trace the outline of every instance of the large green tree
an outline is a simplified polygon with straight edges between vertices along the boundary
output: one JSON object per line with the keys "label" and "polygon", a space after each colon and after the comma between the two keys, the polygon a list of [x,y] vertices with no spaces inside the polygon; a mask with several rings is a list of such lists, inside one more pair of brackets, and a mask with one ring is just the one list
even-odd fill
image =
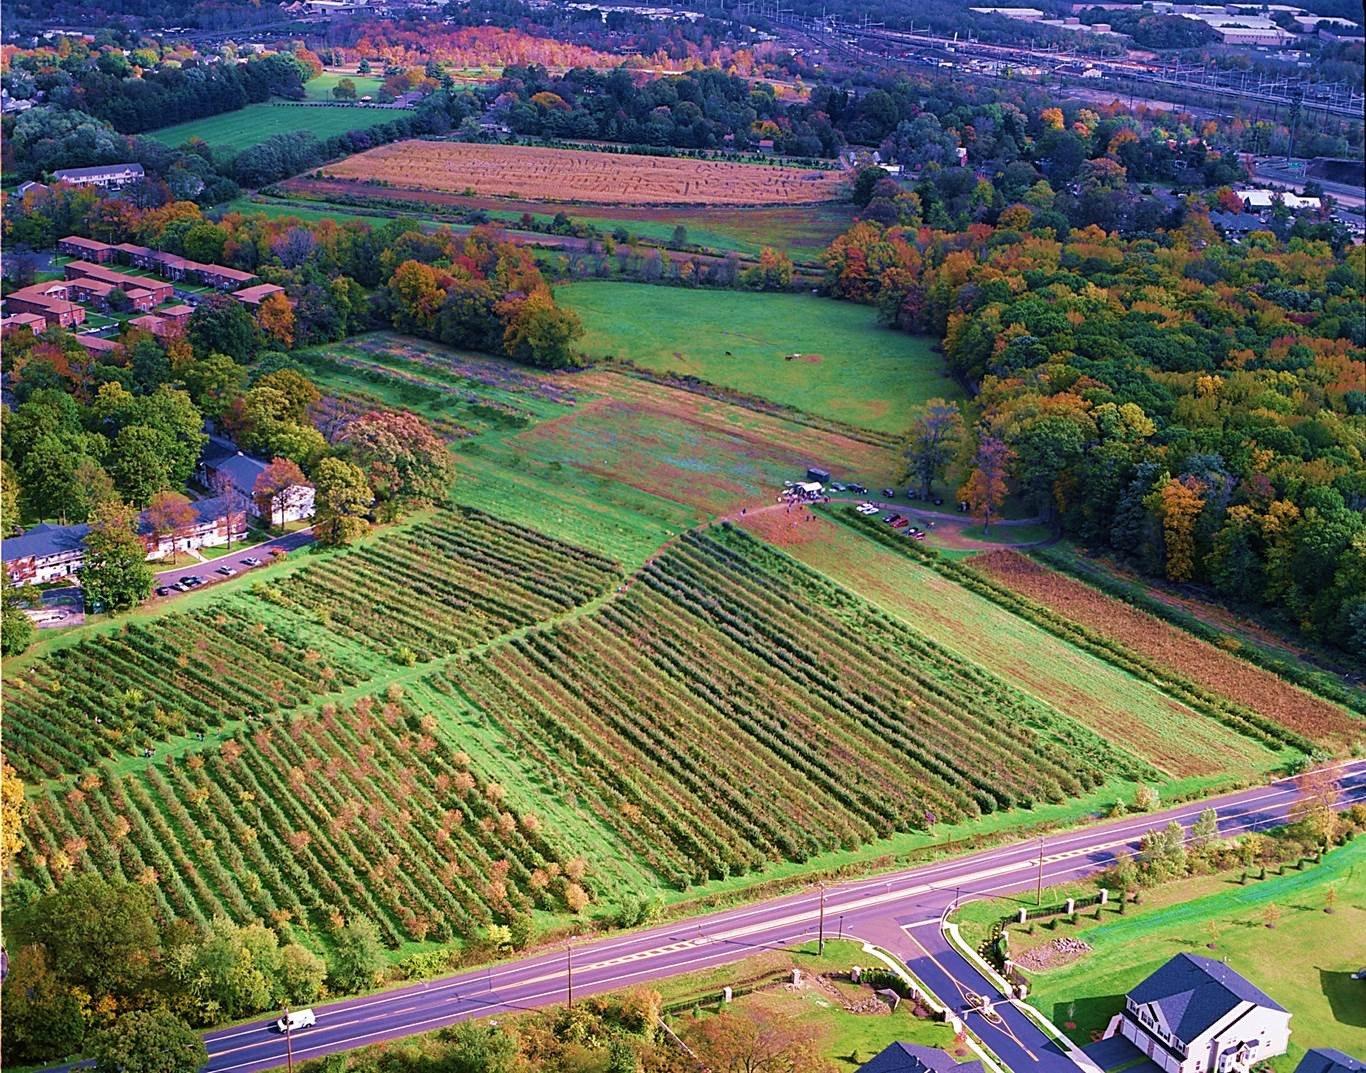
{"label": "large green tree", "polygon": [[325,544],[342,545],[352,542],[368,529],[367,517],[374,503],[375,498],[363,472],[358,466],[339,458],[323,458],[314,470],[315,502],[318,538]]}
{"label": "large green tree", "polygon": [[135,513],[123,504],[111,503],[98,508],[89,533],[84,539],[85,559],[79,574],[87,609],[99,603],[107,610],[128,610],[149,596],[155,575],[146,560],[146,549],[135,531]]}
{"label": "large green tree", "polygon": [[109,1028],[98,1033],[92,1041],[91,1050],[96,1073],[197,1073],[208,1060],[208,1052],[201,1037],[172,1012],[161,1010],[126,1012]]}

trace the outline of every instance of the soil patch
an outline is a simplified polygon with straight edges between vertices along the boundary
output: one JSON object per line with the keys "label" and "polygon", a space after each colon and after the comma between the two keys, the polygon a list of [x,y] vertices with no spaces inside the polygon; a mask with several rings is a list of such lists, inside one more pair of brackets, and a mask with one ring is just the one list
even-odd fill
{"label": "soil patch", "polygon": [[1091,945],[1081,939],[1071,938],[1056,938],[1049,942],[1020,954],[1015,960],[1020,967],[1030,971],[1043,971],[1063,966],[1077,960],[1092,950]]}

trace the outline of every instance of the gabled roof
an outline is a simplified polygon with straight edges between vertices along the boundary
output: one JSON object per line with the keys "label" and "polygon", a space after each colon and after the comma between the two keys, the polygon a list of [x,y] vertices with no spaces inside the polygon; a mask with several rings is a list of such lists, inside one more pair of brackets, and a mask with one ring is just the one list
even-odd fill
{"label": "gabled roof", "polygon": [[951,1073],[985,1073],[980,1062],[957,1064],[953,1057],[942,1050],[901,1042],[891,1044],[859,1069],[858,1073]]}
{"label": "gabled roof", "polygon": [[57,169],[53,174],[59,179],[92,178],[110,174],[116,174],[126,172],[139,175],[144,174],[143,166],[138,163],[121,163],[111,165],[76,168]]}
{"label": "gabled roof", "polygon": [[1153,1004],[1159,1008],[1168,1027],[1177,1039],[1187,1043],[1195,1039],[1243,1002],[1281,1012],[1285,1009],[1222,962],[1184,952],[1174,957],[1131,991],[1127,997],[1137,1005]]}
{"label": "gabled roof", "polygon": [[3,562],[9,562],[30,557],[48,557],[67,552],[81,552],[82,541],[91,528],[88,524],[62,526],[41,523],[28,528],[21,536],[5,538],[3,542]]}
{"label": "gabled roof", "polygon": [[[30,527],[20,536],[5,538],[3,542],[3,561],[7,563],[32,556],[41,558],[68,552],[82,552],[82,542],[92,528],[90,524],[54,525],[42,523]],[[228,514],[228,500],[224,495],[192,502],[197,524],[210,523]],[[145,511],[138,516],[138,532],[145,535],[152,531]]]}
{"label": "gabled roof", "polygon": [[1366,1063],[1334,1049],[1326,1048],[1317,1048],[1309,1050],[1296,1068],[1294,1073],[1357,1073],[1366,1069]]}

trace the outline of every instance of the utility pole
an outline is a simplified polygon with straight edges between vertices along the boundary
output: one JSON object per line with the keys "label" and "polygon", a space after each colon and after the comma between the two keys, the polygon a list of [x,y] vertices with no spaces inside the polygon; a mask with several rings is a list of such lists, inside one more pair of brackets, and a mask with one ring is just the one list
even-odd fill
{"label": "utility pole", "polygon": [[567,985],[567,1006],[572,1009],[573,1003],[572,978],[572,946],[570,942],[566,942],[566,963]]}
{"label": "utility pole", "polygon": [[290,1011],[286,1004],[283,1008],[287,1054],[287,1070],[291,1073],[293,1069],[292,1060],[292,1024],[290,1020]]}
{"label": "utility pole", "polygon": [[1040,907],[1042,903],[1042,892],[1044,857],[1044,836],[1040,834],[1039,850],[1038,871],[1036,893],[1036,907]]}
{"label": "utility pole", "polygon": [[818,949],[818,956],[823,956],[824,942],[825,887],[823,882],[819,884],[819,926]]}

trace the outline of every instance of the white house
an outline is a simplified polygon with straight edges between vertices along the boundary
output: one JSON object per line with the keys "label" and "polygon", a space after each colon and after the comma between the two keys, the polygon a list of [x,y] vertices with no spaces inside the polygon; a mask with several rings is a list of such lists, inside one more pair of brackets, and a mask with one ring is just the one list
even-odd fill
{"label": "white house", "polygon": [[[83,541],[92,528],[87,524],[55,525],[40,523],[25,530],[21,535],[4,538],[1,552],[5,571],[16,584],[40,584],[74,576],[83,565],[85,549]],[[245,537],[247,532],[246,514],[226,496],[193,502],[194,519],[172,533],[159,534],[154,531],[148,511],[139,515],[137,528],[150,560],[165,558],[173,552],[220,546]]]}
{"label": "white house", "polygon": [[53,172],[54,181],[65,182],[80,186],[93,185],[105,188],[117,188],[145,178],[143,166],[139,163],[119,163],[92,167],[59,169]]}
{"label": "white house", "polygon": [[233,492],[245,503],[252,514],[273,526],[309,519],[314,513],[314,489],[310,484],[293,485],[276,493],[266,512],[258,501],[256,483],[269,464],[265,460],[243,453],[232,441],[219,436],[211,435],[200,460],[198,477],[204,485],[221,493]]}
{"label": "white house", "polygon": [[1127,994],[1124,1011],[1113,1018],[1104,1037],[1119,1035],[1131,1041],[1166,1073],[1246,1073],[1253,1065],[1286,1052],[1289,1040],[1289,1012],[1226,965],[1210,958],[1183,953],[1170,960]]}

